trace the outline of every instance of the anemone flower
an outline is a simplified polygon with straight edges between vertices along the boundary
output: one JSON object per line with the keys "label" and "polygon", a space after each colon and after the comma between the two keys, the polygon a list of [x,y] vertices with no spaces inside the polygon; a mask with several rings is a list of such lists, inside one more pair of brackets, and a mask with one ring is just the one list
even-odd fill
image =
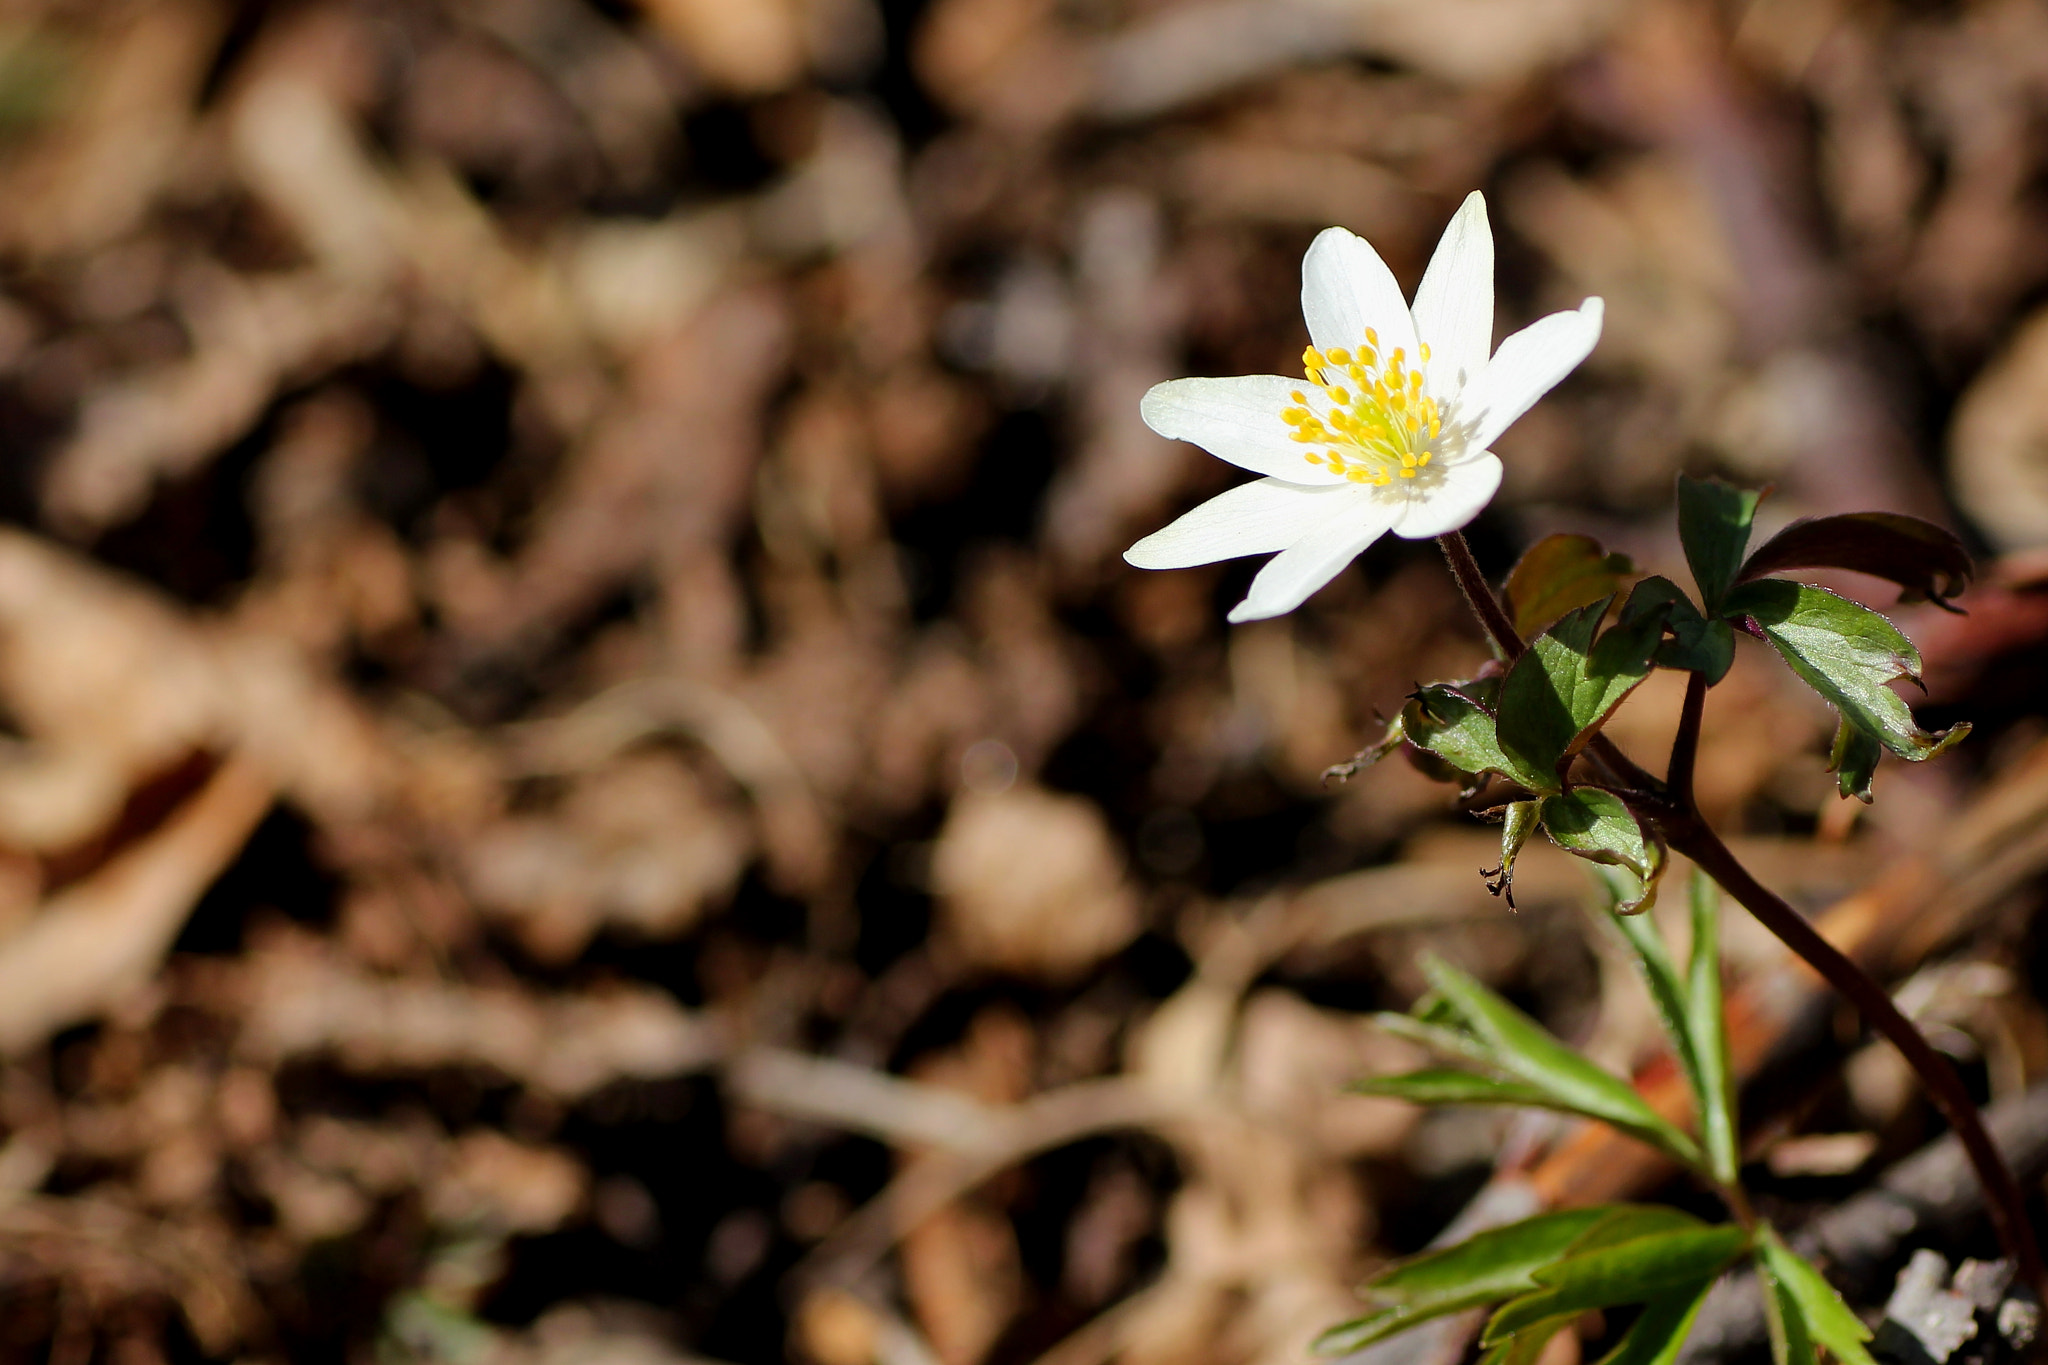
{"label": "anemone flower", "polygon": [[1482,195],[1471,193],[1446,229],[1409,307],[1388,267],[1367,242],[1339,227],[1320,232],[1303,259],[1302,307],[1312,345],[1303,352],[1304,380],[1268,375],[1173,380],[1152,387],[1140,406],[1145,423],[1165,437],[1187,440],[1264,478],[1230,489],[1130,547],[1124,558],[1141,569],[1177,568],[1276,551],[1228,618],[1237,623],[1291,612],[1383,534],[1419,539],[1449,534],[1470,522],[1495,494],[1503,472],[1489,444],[1585,358],[1599,337],[1604,306],[1598,297],[1535,322],[1490,351],[1493,321],[1493,245]]}

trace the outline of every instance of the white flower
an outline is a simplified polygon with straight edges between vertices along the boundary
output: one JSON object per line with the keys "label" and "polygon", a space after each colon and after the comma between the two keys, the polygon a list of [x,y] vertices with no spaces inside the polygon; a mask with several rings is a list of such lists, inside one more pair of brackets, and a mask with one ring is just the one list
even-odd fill
{"label": "white flower", "polygon": [[1578,310],[1551,314],[1510,337],[1489,357],[1493,318],[1493,245],[1482,196],[1475,191],[1448,225],[1409,308],[1391,272],[1368,243],[1340,227],[1319,233],[1303,261],[1302,305],[1312,344],[1304,353],[1306,382],[1265,375],[1174,380],[1152,387],[1141,404],[1145,423],[1164,436],[1191,441],[1227,461],[1265,476],[1212,499],[1128,549],[1125,559],[1140,568],[1176,568],[1277,551],[1228,618],[1235,623],[1291,612],[1387,531],[1412,540],[1442,535],[1467,525],[1495,494],[1503,470],[1488,444],[1583,360],[1600,336],[1603,301],[1589,297]]}

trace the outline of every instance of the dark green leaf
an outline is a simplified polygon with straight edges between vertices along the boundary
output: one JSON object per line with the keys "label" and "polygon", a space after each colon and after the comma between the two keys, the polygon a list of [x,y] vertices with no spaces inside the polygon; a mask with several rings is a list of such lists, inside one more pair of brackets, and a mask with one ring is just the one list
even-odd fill
{"label": "dark green leaf", "polygon": [[1620,1343],[1595,1365],[1672,1365],[1685,1342],[1713,1281],[1709,1278],[1649,1301]]}
{"label": "dark green leaf", "polygon": [[[1589,741],[1612,711],[1650,673],[1651,659],[1662,639],[1662,613],[1648,610],[1632,621],[1620,622],[1595,639],[1595,633],[1608,602],[1604,600],[1566,614],[1551,629],[1535,639],[1508,672],[1501,685],[1498,706],[1497,746],[1502,753],[1530,773],[1558,774]],[[1554,776],[1546,787],[1530,789],[1556,791],[1562,783]]]}
{"label": "dark green leaf", "polygon": [[1540,1289],[1504,1303],[1488,1323],[1481,1341],[1488,1345],[1542,1319],[1561,1314],[1643,1302],[1713,1279],[1748,1246],[1748,1233],[1738,1225],[1653,1233],[1615,1245],[1569,1256],[1535,1272]]}
{"label": "dark green leaf", "polygon": [[1634,816],[1617,796],[1599,789],[1582,787],[1543,799],[1540,819],[1553,841],[1566,850],[1591,861],[1625,867],[1647,881],[1657,859]]}
{"label": "dark green leaf", "polygon": [[1763,493],[1733,486],[1716,479],[1693,479],[1680,474],[1677,478],[1677,537],[1686,549],[1686,563],[1692,567],[1692,580],[1700,586],[1700,599],[1709,617],[1720,615],[1720,600],[1735,581],[1735,575],[1749,542],[1749,525],[1755,518]]}
{"label": "dark green leaf", "polygon": [[1370,1281],[1363,1292],[1376,1311],[1324,1333],[1314,1348],[1324,1354],[1344,1354],[1443,1314],[1495,1302],[1535,1288],[1534,1271],[1560,1257],[1588,1230],[1610,1215],[1612,1208],[1596,1207],[1544,1214],[1477,1234],[1453,1246],[1409,1259]]}
{"label": "dark green leaf", "polygon": [[1766,1225],[1759,1240],[1760,1257],[1765,1274],[1783,1293],[1787,1319],[1797,1315],[1808,1337],[1826,1348],[1844,1365],[1876,1365],[1865,1344],[1872,1333],[1850,1311],[1833,1288],[1811,1264],[1784,1245],[1773,1230]]}
{"label": "dark green leaf", "polygon": [[1684,551],[1708,615],[1718,615],[1722,598],[1735,581],[1750,534],[1754,514],[1763,492],[1738,489],[1719,480],[1696,480],[1680,474],[1677,495],[1680,534]]}
{"label": "dark green leaf", "polygon": [[1588,1060],[1473,978],[1435,956],[1426,956],[1420,965],[1446,1006],[1458,1012],[1466,1029],[1489,1051],[1491,1064],[1507,1075],[1548,1094],[1551,1106],[1601,1120],[1667,1153],[1682,1164],[1697,1167],[1701,1154],[1688,1137],[1656,1113],[1629,1084]]}
{"label": "dark green leaf", "polygon": [[1540,1108],[1553,1107],[1544,1091],[1518,1083],[1451,1069],[1427,1069],[1400,1075],[1369,1078],[1353,1082],[1345,1088],[1351,1092],[1406,1100],[1419,1104],[1456,1104],[1521,1105]]}
{"label": "dark green leaf", "polygon": [[1866,804],[1873,802],[1872,780],[1883,750],[1879,740],[1846,718],[1841,717],[1831,749],[1828,769],[1836,773],[1840,795],[1845,798],[1853,796]]}
{"label": "dark green leaf", "polygon": [[1454,685],[1438,683],[1423,686],[1408,698],[1401,718],[1410,743],[1435,755],[1462,772],[1475,774],[1497,772],[1533,790],[1555,789],[1557,779],[1546,769],[1532,770],[1504,754],[1497,743],[1495,720],[1478,697]]}
{"label": "dark green leaf", "polygon": [[1719,887],[1704,872],[1693,871],[1689,900],[1692,940],[1687,983],[1687,1029],[1698,1074],[1696,1092],[1702,1136],[1713,1177],[1731,1185],[1737,1178],[1739,1162],[1739,1137],[1723,999],[1718,938],[1721,895]]}
{"label": "dark green leaf", "polygon": [[1658,647],[1653,660],[1660,667],[1703,673],[1710,686],[1722,680],[1734,659],[1734,633],[1726,621],[1705,618],[1684,591],[1666,577],[1650,577],[1637,582],[1620,617],[1624,625],[1639,619],[1645,614],[1662,608],[1665,612],[1664,626],[1673,636]]}
{"label": "dark green leaf", "polygon": [[1564,533],[1548,535],[1530,547],[1509,573],[1504,589],[1517,631],[1526,639],[1567,612],[1605,599],[1618,592],[1634,569],[1627,555],[1605,553],[1599,542],[1588,536]]}
{"label": "dark green leaf", "polygon": [[1738,582],[1797,568],[1840,568],[1884,578],[1901,586],[1903,600],[1929,600],[1951,611],[1947,600],[1962,592],[1974,575],[1975,565],[1961,541],[1946,529],[1914,517],[1893,513],[1869,512],[1796,520],[1756,550],[1740,568]]}
{"label": "dark green leaf", "polygon": [[1727,613],[1751,618],[1794,671],[1854,724],[1900,757],[1917,762],[1938,754],[1969,731],[1965,723],[1937,735],[1918,728],[1904,700],[1886,684],[1898,678],[1919,682],[1921,658],[1910,641],[1880,614],[1818,587],[1773,578],[1743,584],[1728,595]]}

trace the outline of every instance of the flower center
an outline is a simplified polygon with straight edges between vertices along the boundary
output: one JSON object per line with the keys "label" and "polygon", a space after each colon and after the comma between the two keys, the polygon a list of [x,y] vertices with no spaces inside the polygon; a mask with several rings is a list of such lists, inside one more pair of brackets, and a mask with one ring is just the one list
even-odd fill
{"label": "flower center", "polygon": [[[1327,420],[1312,413],[1306,392],[1297,389],[1290,395],[1296,405],[1283,410],[1281,417],[1292,429],[1292,440],[1314,447],[1303,458],[1357,483],[1379,486],[1416,478],[1428,465],[1444,416],[1436,399],[1424,395],[1422,370],[1408,368],[1403,347],[1381,355],[1376,331],[1365,331],[1365,344],[1355,352],[1336,347],[1325,353],[1311,346],[1302,354],[1306,378],[1327,397],[1331,410]],[[1430,348],[1422,345],[1419,360],[1427,364]]]}

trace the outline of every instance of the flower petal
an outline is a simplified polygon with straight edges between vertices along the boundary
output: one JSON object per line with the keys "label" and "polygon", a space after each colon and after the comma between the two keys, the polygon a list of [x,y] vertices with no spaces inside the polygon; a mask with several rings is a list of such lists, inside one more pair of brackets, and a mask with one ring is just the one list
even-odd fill
{"label": "flower petal", "polygon": [[1228,618],[1233,623],[1268,618],[1293,610],[1345,568],[1359,554],[1386,532],[1399,505],[1369,495],[1344,498],[1347,507],[1273,558],[1255,577],[1246,598],[1230,611]]}
{"label": "flower petal", "polygon": [[1600,335],[1604,310],[1602,299],[1589,297],[1578,310],[1559,312],[1541,319],[1504,340],[1484,371],[1460,399],[1456,420],[1471,427],[1467,444],[1481,449],[1488,445],[1590,354]]}
{"label": "flower petal", "polygon": [[1158,384],[1148,391],[1141,404],[1141,414],[1147,425],[1162,436],[1190,441],[1222,459],[1261,474],[1304,485],[1342,483],[1341,476],[1306,460],[1307,449],[1292,440],[1292,430],[1281,420],[1281,412],[1296,405],[1290,394],[1305,387],[1304,382],[1276,376],[1244,376],[1225,378],[1186,378]]}
{"label": "flower petal", "polygon": [[1345,488],[1338,486],[1311,488],[1269,478],[1237,486],[1199,505],[1164,528],[1143,538],[1125,552],[1124,559],[1135,567],[1150,569],[1184,568],[1242,556],[1271,553],[1287,548],[1328,518],[1334,508],[1328,499],[1345,496]]}
{"label": "flower petal", "polygon": [[1494,247],[1482,194],[1474,190],[1448,225],[1417,289],[1412,312],[1419,340],[1431,348],[1426,377],[1430,392],[1439,398],[1454,396],[1484,372],[1491,349],[1493,322]]}
{"label": "flower petal", "polygon": [[1315,239],[1304,258],[1302,300],[1304,318],[1315,346],[1325,351],[1340,347],[1354,350],[1363,342],[1367,328],[1376,329],[1383,354],[1402,347],[1411,366],[1418,358],[1414,324],[1397,281],[1374,249],[1365,241],[1341,227],[1326,228]]}
{"label": "flower petal", "polygon": [[1392,530],[1402,538],[1421,539],[1442,535],[1465,526],[1486,506],[1500,486],[1503,470],[1500,460],[1490,451],[1480,451],[1444,468],[1441,483],[1407,503],[1395,521]]}

